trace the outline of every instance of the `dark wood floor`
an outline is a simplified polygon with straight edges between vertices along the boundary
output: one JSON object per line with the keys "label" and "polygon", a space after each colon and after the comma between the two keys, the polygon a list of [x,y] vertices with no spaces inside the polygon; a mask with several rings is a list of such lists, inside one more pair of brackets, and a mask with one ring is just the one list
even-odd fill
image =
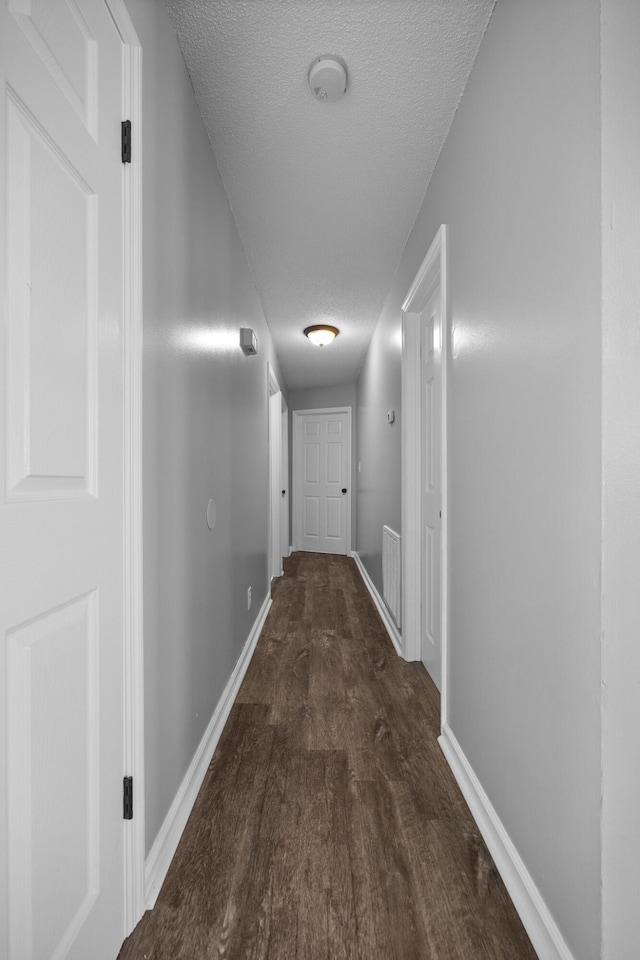
{"label": "dark wood floor", "polygon": [[296,552],[286,563],[285,576],[274,584],[274,601],[260,640],[154,911],[147,913],[122,949],[121,960],[429,960],[536,960],[534,952],[437,744],[438,712],[424,667],[398,659],[351,558]]}

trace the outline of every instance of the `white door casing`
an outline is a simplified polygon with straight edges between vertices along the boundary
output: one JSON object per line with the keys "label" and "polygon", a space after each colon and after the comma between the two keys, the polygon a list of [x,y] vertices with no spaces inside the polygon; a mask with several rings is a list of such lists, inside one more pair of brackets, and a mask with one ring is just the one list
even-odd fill
{"label": "white door casing", "polygon": [[440,411],[433,414],[440,421],[440,469],[434,468],[439,473],[441,522],[440,531],[440,656],[441,724],[447,722],[448,692],[448,645],[449,597],[448,552],[447,409],[448,374],[450,359],[450,339],[448,259],[448,227],[442,224],[416,276],[402,306],[402,542],[402,623],[403,654],[406,660],[421,660],[423,653],[423,586],[425,582],[423,554],[423,484],[425,449],[423,370],[421,358],[422,316],[435,292],[439,289],[440,335],[439,339]]}
{"label": "white door casing", "polygon": [[438,283],[421,315],[420,327],[421,345],[421,415],[422,419],[421,470],[422,501],[421,586],[421,659],[439,689],[441,685],[441,423],[442,409],[441,380],[441,291]]}
{"label": "white door casing", "polygon": [[125,936],[129,935],[145,911],[145,787],[144,764],[144,668],[143,645],[142,420],[142,351],[143,347],[142,284],[142,47],[124,0],[105,0],[122,43],[122,117],[132,122],[132,161],[123,165],[123,231],[124,433],[124,600],[124,745],[125,773],[133,777],[133,817],[125,822]]}
{"label": "white door casing", "polygon": [[289,445],[288,412],[287,405],[282,395],[281,434],[281,545],[280,550],[283,557],[288,556],[291,543],[289,527],[289,492],[290,488],[289,473]]}
{"label": "white door casing", "polygon": [[351,498],[351,407],[340,408],[298,411],[293,412],[293,443],[294,447],[293,498],[294,549],[339,554],[350,553]]}
{"label": "white door casing", "polygon": [[268,421],[269,477],[269,562],[269,580],[282,575],[281,528],[282,530],[281,514],[283,509],[281,492],[282,488],[281,472],[282,468],[281,438],[282,426],[282,396],[279,385],[271,365],[268,363],[268,390],[269,394]]}
{"label": "white door casing", "polygon": [[[70,0],[54,5],[10,0],[0,8],[0,61],[3,77],[0,112],[0,168],[2,172],[0,254],[5,390],[0,398],[2,496],[0,500],[0,635],[4,644],[0,667],[0,708],[8,722],[0,758],[0,863],[0,952],[11,960],[36,958],[113,960],[133,918],[134,891],[128,887],[125,921],[125,834],[122,810],[125,738],[128,758],[140,752],[125,730],[125,661],[140,660],[141,637],[131,635],[138,601],[129,583],[125,610],[125,546],[130,583],[139,586],[131,536],[139,513],[133,474],[139,454],[131,426],[139,412],[139,356],[134,342],[139,323],[139,280],[122,261],[137,254],[140,218],[132,211],[137,189],[123,171],[120,155],[122,105],[135,81],[123,42],[123,28],[137,42],[120,0]],[[126,849],[130,881],[141,874],[141,846],[130,832]],[[142,708],[128,674],[128,720]]]}

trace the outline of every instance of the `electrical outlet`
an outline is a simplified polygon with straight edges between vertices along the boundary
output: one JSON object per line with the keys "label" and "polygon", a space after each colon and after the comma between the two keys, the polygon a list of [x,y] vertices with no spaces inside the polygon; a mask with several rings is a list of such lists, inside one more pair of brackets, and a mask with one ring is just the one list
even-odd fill
{"label": "electrical outlet", "polygon": [[252,605],[252,589],[250,585],[247,590],[247,610],[250,610]]}

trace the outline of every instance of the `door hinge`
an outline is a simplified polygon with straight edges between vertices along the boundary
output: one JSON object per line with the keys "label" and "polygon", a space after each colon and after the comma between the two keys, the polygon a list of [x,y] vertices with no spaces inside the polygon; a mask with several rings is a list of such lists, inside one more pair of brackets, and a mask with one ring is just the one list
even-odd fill
{"label": "door hinge", "polygon": [[123,163],[131,163],[131,129],[132,125],[130,120],[124,120],[121,125],[121,154]]}
{"label": "door hinge", "polygon": [[128,820],[133,819],[133,778],[130,776],[125,776],[123,780],[123,819]]}

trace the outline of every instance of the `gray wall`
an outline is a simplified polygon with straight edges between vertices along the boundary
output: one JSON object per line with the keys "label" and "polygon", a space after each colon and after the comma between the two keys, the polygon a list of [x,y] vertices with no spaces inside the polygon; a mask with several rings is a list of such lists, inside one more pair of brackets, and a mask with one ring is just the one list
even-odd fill
{"label": "gray wall", "polygon": [[600,482],[601,478],[600,223],[600,4],[595,0],[512,0],[497,5],[382,315],[358,385],[359,456],[363,464],[359,494],[358,546],[375,583],[380,587],[380,532],[383,522],[400,523],[399,430],[390,432],[381,414],[400,398],[400,305],[441,222],[450,224],[451,302],[457,356],[452,363],[450,387],[450,519],[451,523],[450,716],[451,727],[577,959],[596,960],[600,944]]}
{"label": "gray wall", "polygon": [[295,389],[290,391],[289,398],[289,406],[291,411],[296,410],[342,406],[342,405],[355,407],[356,399],[356,383],[350,383],[327,387],[313,387],[305,389]]}
{"label": "gray wall", "polygon": [[[296,410],[317,409],[331,407],[350,406],[352,410],[352,429],[351,458],[352,472],[350,484],[351,494],[351,547],[355,550],[356,536],[357,506],[356,455],[357,432],[356,426],[356,383],[349,383],[327,387],[315,387],[304,389],[292,390],[289,395],[289,434],[290,468],[291,478],[293,474],[293,447],[292,414]],[[293,496],[289,498],[290,511],[290,524],[291,538],[293,535],[293,521],[292,517],[293,503]],[[290,490],[292,485],[290,480]]]}
{"label": "gray wall", "polygon": [[[268,330],[165,5],[155,0],[127,0],[143,46],[144,188],[144,568],[146,829],[147,851],[155,838],[245,642],[267,591],[268,450],[267,445],[267,359],[276,364]],[[253,326],[259,341],[259,356],[247,359],[239,350],[239,326]],[[206,504],[213,496],[218,516],[213,532],[206,527]],[[246,611],[246,588],[253,585],[253,610]]]}
{"label": "gray wall", "polygon": [[638,320],[640,297],[640,115],[637,104],[640,87],[640,4],[635,0],[602,0],[602,82],[603,358],[603,620],[602,631],[603,751],[602,874],[603,896],[603,960],[632,960],[639,955],[640,915],[637,902],[640,889],[640,821],[637,810],[640,787],[640,645],[637,640],[640,617],[640,329]]}
{"label": "gray wall", "polygon": [[[382,527],[386,525],[401,533],[401,318],[394,285],[378,323],[357,384],[357,458],[362,468],[358,476],[357,551],[379,592],[382,596]],[[391,409],[395,410],[396,418],[393,424],[387,423],[386,414]]]}

